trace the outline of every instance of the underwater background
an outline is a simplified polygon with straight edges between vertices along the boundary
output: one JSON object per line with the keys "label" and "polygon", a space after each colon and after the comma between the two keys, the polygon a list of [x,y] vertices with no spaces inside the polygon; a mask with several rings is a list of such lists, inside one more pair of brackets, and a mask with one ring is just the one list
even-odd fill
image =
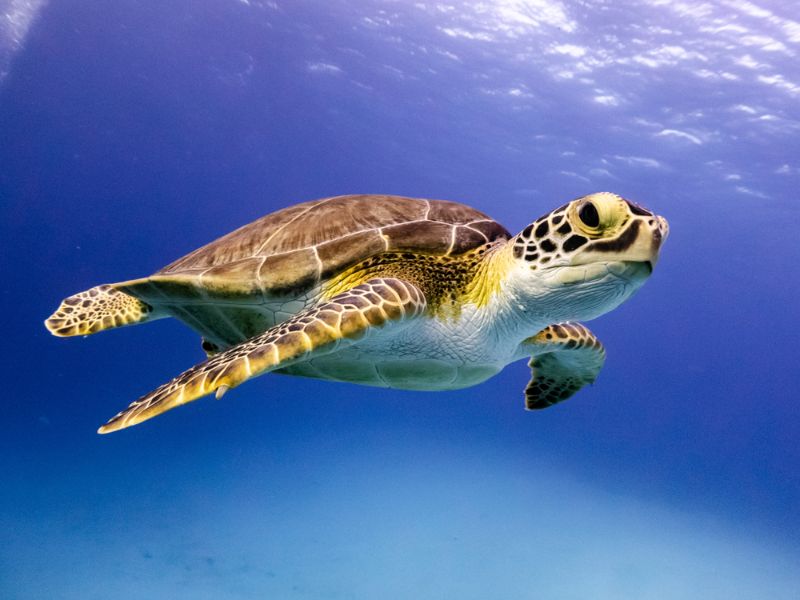
{"label": "underwater background", "polygon": [[[800,597],[800,410],[798,403],[800,260],[800,11],[793,3],[738,0],[571,1],[211,0],[5,0],[0,3],[0,211],[3,416],[0,443],[0,597],[11,599],[257,598],[662,599],[787,599]],[[98,284],[144,276],[199,246],[266,213],[297,202],[346,193],[385,193],[459,200],[488,213],[514,232],[573,197],[605,189],[621,194],[667,217],[672,229],[653,277],[632,300],[589,325],[607,347],[608,361],[596,383],[560,406],[534,413],[524,411],[525,360],[473,389],[433,393],[386,390],[268,374],[228,393],[223,400],[204,399],[121,433],[98,437],[96,428],[136,398],[204,358],[197,335],[173,319],[66,341],[51,336],[41,323],[64,297]]]}

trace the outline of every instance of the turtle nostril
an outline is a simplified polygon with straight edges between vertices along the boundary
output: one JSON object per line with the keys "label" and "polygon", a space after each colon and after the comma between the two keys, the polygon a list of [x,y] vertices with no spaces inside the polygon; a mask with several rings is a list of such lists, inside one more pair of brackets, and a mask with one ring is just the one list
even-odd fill
{"label": "turtle nostril", "polygon": [[658,226],[658,230],[662,241],[668,237],[669,233],[669,225],[666,219],[662,217],[658,217],[657,220]]}

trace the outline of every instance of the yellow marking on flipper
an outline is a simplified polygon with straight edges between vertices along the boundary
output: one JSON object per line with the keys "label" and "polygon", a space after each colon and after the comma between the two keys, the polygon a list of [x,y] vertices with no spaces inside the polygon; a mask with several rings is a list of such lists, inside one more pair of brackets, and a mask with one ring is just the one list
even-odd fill
{"label": "yellow marking on flipper", "polygon": [[[316,307],[303,312],[255,337],[222,352],[188,370],[169,382],[137,400],[99,429],[98,433],[107,433],[139,423],[175,407],[189,402],[216,391],[218,398],[251,377],[335,350],[343,344],[351,344],[360,339],[372,328],[421,315],[425,308],[425,298],[416,286],[400,280],[387,278],[371,280]],[[365,315],[371,310],[371,319]],[[379,318],[373,309],[379,310]]]}
{"label": "yellow marking on flipper", "polygon": [[154,318],[154,311],[151,306],[131,295],[119,290],[113,285],[104,284],[66,298],[55,312],[45,321],[45,325],[52,334],[61,337],[87,335],[108,329],[144,322]]}
{"label": "yellow marking on flipper", "polygon": [[605,351],[601,343],[588,328],[577,322],[566,322],[548,326],[534,336],[524,341],[523,345],[532,355],[529,364],[533,376],[525,389],[526,407],[529,411],[545,408],[569,398],[586,385],[594,382],[605,361]]}

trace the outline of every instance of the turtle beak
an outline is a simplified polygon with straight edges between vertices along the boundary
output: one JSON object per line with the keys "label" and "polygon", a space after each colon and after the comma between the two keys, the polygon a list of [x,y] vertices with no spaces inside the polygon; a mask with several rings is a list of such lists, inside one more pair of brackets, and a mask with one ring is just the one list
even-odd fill
{"label": "turtle beak", "polygon": [[660,248],[663,243],[669,235],[669,226],[666,219],[633,202],[626,200],[630,212],[646,221],[646,227],[650,230],[652,237],[652,243],[653,259],[651,267],[655,266]]}
{"label": "turtle beak", "polygon": [[658,260],[661,247],[666,240],[669,234],[669,225],[665,218],[654,214],[655,219],[653,223],[648,226],[651,228],[652,240],[652,257],[648,262],[651,272]]}
{"label": "turtle beak", "polygon": [[656,221],[655,228],[653,233],[654,239],[658,241],[659,246],[666,240],[669,234],[669,225],[665,218],[659,216],[655,216]]}

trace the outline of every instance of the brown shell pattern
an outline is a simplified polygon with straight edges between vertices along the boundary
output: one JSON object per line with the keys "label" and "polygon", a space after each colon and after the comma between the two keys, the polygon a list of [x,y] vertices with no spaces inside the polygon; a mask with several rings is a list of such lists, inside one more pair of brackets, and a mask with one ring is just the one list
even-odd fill
{"label": "brown shell pattern", "polygon": [[240,291],[248,290],[282,291],[307,289],[337,273],[381,252],[408,252],[439,255],[458,255],[491,241],[511,238],[508,231],[486,215],[466,205],[449,201],[419,199],[384,195],[351,195],[328,198],[295,205],[267,215],[224,236],[172,263],[155,274],[151,281],[160,280],[162,292],[168,279],[184,280],[188,277],[201,277],[208,286]]}

